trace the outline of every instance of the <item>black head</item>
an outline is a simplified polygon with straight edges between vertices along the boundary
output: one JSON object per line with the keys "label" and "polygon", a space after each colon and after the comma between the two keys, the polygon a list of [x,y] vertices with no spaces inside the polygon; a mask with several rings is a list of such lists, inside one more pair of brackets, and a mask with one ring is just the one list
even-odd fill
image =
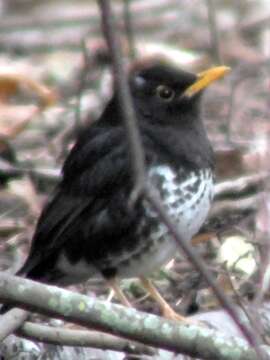
{"label": "black head", "polygon": [[193,119],[199,118],[201,96],[203,89],[213,81],[222,76],[228,69],[224,67],[218,67],[197,75],[180,69],[163,62],[152,63],[135,66],[131,71],[129,77],[130,87],[138,118],[148,122],[152,122],[158,125],[170,125],[174,124],[180,127],[184,122],[189,122]]}
{"label": "black head", "polygon": [[[200,118],[200,100],[203,89],[228,71],[227,67],[217,67],[198,74],[187,72],[174,67],[161,61],[148,63],[144,61],[132,67],[129,74],[130,89],[146,157],[152,158],[158,155],[159,159],[163,158],[179,167],[179,163],[192,168],[207,167],[212,166],[213,159],[211,146],[207,138],[203,124]],[[123,120],[116,94],[105,110],[97,126],[102,129],[106,123],[107,131],[113,131],[113,126],[123,130]]]}

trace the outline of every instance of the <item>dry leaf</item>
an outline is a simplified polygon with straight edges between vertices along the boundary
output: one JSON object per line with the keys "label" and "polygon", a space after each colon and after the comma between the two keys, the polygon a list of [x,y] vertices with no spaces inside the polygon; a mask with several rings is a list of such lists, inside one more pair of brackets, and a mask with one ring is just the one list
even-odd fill
{"label": "dry leaf", "polygon": [[[56,101],[56,96],[55,92],[38,82],[25,75],[14,73],[0,73],[0,137],[9,140],[16,137],[20,133],[21,133],[33,118],[40,113],[47,107],[53,105]],[[18,89],[24,91],[24,89],[30,90],[39,99],[39,103],[35,105],[19,105],[9,104],[10,98],[17,93]],[[4,149],[6,146],[5,142],[0,142],[0,151]]]}
{"label": "dry leaf", "polygon": [[0,98],[1,102],[7,102],[9,98],[17,92],[21,88],[25,88],[33,92],[37,96],[38,96],[41,102],[41,107],[45,107],[53,105],[56,101],[56,93],[48,88],[44,85],[36,81],[25,75],[20,74],[16,73],[0,73]]}

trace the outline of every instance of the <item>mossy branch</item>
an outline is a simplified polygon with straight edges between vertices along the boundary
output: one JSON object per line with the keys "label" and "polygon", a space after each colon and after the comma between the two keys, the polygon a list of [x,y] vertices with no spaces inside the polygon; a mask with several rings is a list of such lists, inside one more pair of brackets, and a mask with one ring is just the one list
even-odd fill
{"label": "mossy branch", "polygon": [[[244,340],[236,337],[230,338],[219,332],[207,328],[203,326],[189,325],[183,325],[179,323],[165,320],[157,316],[137,311],[132,308],[127,308],[66,290],[52,286],[48,286],[29,280],[1,273],[0,276],[0,299],[5,302],[8,301],[29,310],[35,311],[79,324],[91,329],[101,330],[105,332],[117,335],[149,345],[185,354],[203,359],[230,360],[255,360],[256,356],[254,350],[248,346]],[[270,349],[266,348],[269,355]]]}

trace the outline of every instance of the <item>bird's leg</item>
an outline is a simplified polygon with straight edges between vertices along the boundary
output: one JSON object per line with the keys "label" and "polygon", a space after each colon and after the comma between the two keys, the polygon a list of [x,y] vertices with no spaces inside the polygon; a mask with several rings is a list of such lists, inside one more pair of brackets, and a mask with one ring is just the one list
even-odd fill
{"label": "bird's leg", "polygon": [[189,324],[193,321],[191,321],[187,318],[175,312],[172,308],[165,300],[154,286],[150,280],[144,277],[140,277],[141,282],[144,287],[149,293],[152,298],[158,303],[161,309],[163,316],[168,319],[173,320],[181,321]]}
{"label": "bird's leg", "polygon": [[116,278],[112,278],[107,280],[108,285],[112,288],[116,296],[122,305],[129,307],[132,307],[131,303],[129,301],[121,289],[118,282]]}
{"label": "bird's leg", "polygon": [[200,244],[204,244],[209,241],[215,239],[213,238],[217,238],[217,234],[214,232],[203,232],[205,233],[201,233],[194,236],[191,241],[192,246],[196,246]]}
{"label": "bird's leg", "polygon": [[[128,307],[132,307],[131,303],[129,301],[121,289],[116,278],[110,278],[112,279],[107,279],[106,281],[108,285],[113,291],[117,298],[121,304]],[[81,326],[77,326],[76,324],[71,324],[67,327],[71,329],[76,329],[81,328]]]}

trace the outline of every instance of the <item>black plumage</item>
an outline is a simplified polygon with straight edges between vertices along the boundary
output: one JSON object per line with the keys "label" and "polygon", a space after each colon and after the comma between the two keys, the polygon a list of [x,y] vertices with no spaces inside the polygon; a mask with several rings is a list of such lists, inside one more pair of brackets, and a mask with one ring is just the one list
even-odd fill
{"label": "black plumage", "polygon": [[[61,181],[42,213],[38,222],[28,258],[18,274],[39,281],[56,284],[70,284],[82,281],[99,273],[108,279],[118,275],[123,276],[141,276],[155,268],[155,256],[161,243],[167,244],[170,235],[164,230],[161,231],[159,220],[140,196],[134,206],[130,208],[129,199],[134,185],[128,143],[116,95],[115,93],[98,121],[82,130],[63,167],[63,176]],[[212,187],[213,152],[205,131],[200,114],[201,91],[206,85],[193,91],[191,95],[186,91],[200,80],[199,76],[175,68],[161,62],[135,66],[130,72],[129,80],[132,97],[145,154],[146,167],[149,179],[159,190],[163,201],[177,222],[179,214],[185,214],[185,207],[201,185],[200,195],[187,207],[189,212],[193,206],[199,215],[201,205],[203,213],[202,217],[203,221],[208,210],[203,208],[211,201]],[[188,219],[178,225],[189,238],[201,223],[187,231],[183,228],[190,223]],[[151,255],[151,266],[140,260]],[[186,182],[192,176],[195,181]],[[157,266],[164,261],[158,259]],[[181,189],[181,184],[188,185]],[[136,265],[130,267],[134,260]],[[164,259],[171,256],[165,254]],[[203,195],[207,192],[208,199]],[[171,202],[165,201],[171,197]]]}

